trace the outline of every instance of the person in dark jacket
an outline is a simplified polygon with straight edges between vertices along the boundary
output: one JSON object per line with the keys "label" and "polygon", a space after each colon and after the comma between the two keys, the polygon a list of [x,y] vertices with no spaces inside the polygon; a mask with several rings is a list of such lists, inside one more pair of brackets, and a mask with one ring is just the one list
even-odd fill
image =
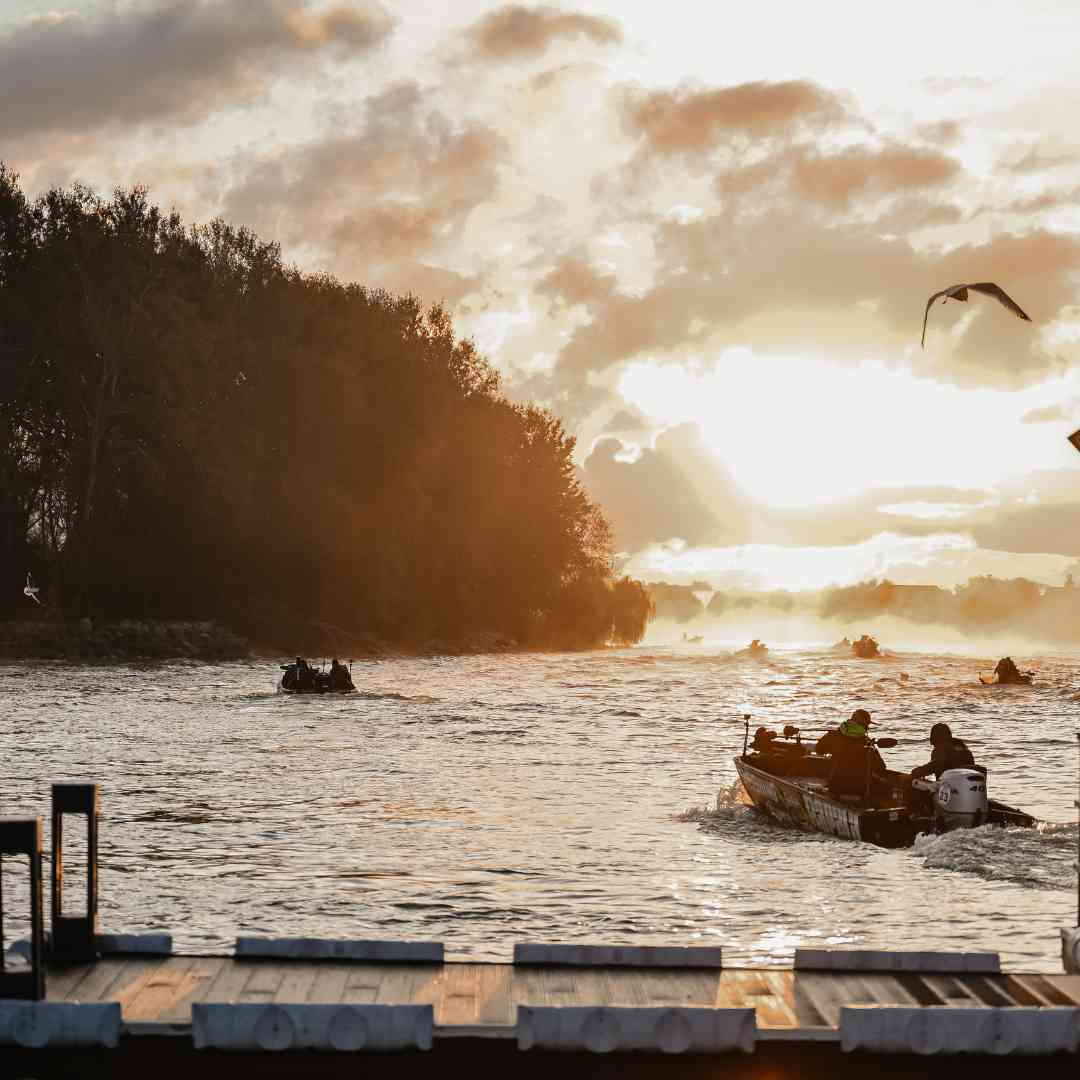
{"label": "person in dark jacket", "polygon": [[931,760],[925,764],[912,769],[910,774],[913,779],[926,777],[933,772],[935,779],[940,779],[942,774],[951,769],[976,769],[983,771],[976,763],[970,750],[962,740],[953,736],[948,725],[943,723],[936,723],[931,728],[930,739],[933,749]]}
{"label": "person in dark jacket", "polygon": [[820,738],[815,746],[814,754],[830,756],[831,763],[828,781],[829,790],[834,794],[849,795],[862,795],[875,786],[875,777],[885,774],[887,770],[884,762],[876,748],[870,744],[867,733],[872,720],[866,709],[856,709],[848,720]]}
{"label": "person in dark jacket", "polygon": [[334,691],[340,692],[355,690],[349,670],[335,658],[333,658],[330,671],[331,687]]}

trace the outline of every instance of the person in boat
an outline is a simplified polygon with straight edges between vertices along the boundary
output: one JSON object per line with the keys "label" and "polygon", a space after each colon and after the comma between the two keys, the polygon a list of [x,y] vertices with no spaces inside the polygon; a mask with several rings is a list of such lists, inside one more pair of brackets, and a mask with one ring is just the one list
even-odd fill
{"label": "person in boat", "polygon": [[1024,677],[1010,657],[1005,657],[999,660],[995,668],[995,674],[999,683],[1007,684],[1010,683],[1023,683],[1026,681]]}
{"label": "person in boat", "polygon": [[852,649],[855,655],[860,658],[876,658],[879,654],[879,645],[870,635],[864,634],[853,644]]}
{"label": "person in boat", "polygon": [[304,658],[297,656],[295,663],[295,670],[294,689],[301,690],[310,690],[314,688],[314,671]]}
{"label": "person in boat", "polygon": [[930,733],[930,741],[933,749],[930,761],[911,770],[910,775],[912,779],[919,779],[933,773],[935,779],[939,779],[943,773],[951,769],[975,769],[981,772],[986,771],[976,764],[973,755],[963,740],[953,736],[950,727],[944,723],[937,723],[932,726]]}
{"label": "person in boat", "polygon": [[331,689],[338,692],[354,690],[355,688],[351,678],[351,675],[347,667],[339,662],[337,658],[333,658],[331,665],[330,673]]}
{"label": "person in boat", "polygon": [[855,710],[849,719],[821,737],[815,746],[814,754],[831,757],[828,785],[830,792],[839,795],[864,795],[869,788],[879,786],[887,768],[878,750],[870,742],[867,732],[872,722],[869,712],[861,708]]}

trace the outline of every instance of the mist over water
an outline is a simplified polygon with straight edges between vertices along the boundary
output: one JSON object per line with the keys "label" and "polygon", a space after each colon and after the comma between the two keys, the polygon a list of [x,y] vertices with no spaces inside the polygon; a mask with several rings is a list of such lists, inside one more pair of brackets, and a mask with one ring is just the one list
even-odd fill
{"label": "mist over water", "polygon": [[[108,931],[172,931],[179,952],[226,952],[238,933],[444,940],[450,956],[507,960],[516,941],[723,945],[729,964],[788,964],[797,945],[998,950],[1012,969],[1060,971],[1058,928],[1075,922],[1076,758],[1080,657],[1058,654],[1022,655],[1015,642],[980,656],[914,652],[868,624],[890,655],[872,662],[834,655],[825,647],[783,647],[773,625],[761,620],[709,631],[698,624],[654,628],[645,646],[608,652],[399,660],[354,664],[355,696],[315,698],[276,695],[274,663],[75,666],[60,664],[0,664],[0,731],[7,763],[0,785],[0,814],[48,814],[52,781],[95,781],[101,785],[101,928]],[[990,795],[1036,814],[1045,823],[1037,830],[984,829],[920,839],[913,850],[893,851],[777,827],[742,802],[732,761],[743,745],[742,713],[752,712],[751,726],[795,723],[809,733],[839,721],[860,705],[872,711],[879,733],[900,741],[885,757],[896,768],[925,761],[930,724],[947,721],[989,769]],[[1005,652],[1038,673],[1034,687],[982,687],[977,676]],[[763,660],[731,655],[755,635],[773,649]],[[22,895],[17,872],[5,859],[5,900]],[[791,632],[833,642],[840,632],[799,624]],[[706,636],[701,645],[675,643],[682,630]],[[24,931],[6,912],[6,940]]]}

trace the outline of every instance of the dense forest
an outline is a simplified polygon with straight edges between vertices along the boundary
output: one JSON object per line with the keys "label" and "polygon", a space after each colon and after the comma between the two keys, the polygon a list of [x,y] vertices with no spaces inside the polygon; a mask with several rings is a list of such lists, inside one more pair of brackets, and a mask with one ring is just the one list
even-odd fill
{"label": "dense forest", "polygon": [[503,635],[521,648],[581,648],[640,640],[652,608],[642,585],[613,579],[610,526],[574,477],[574,438],[543,408],[513,403],[501,392],[499,376],[468,340],[459,340],[443,309],[288,266],[276,244],[220,221],[190,227],[152,204],[143,189],[118,190],[108,200],[79,185],[28,199],[14,174],[0,164],[0,611],[10,616],[31,606],[21,587],[30,571],[52,616],[216,619],[256,639],[273,627],[330,624],[399,644],[461,643],[477,633]]}

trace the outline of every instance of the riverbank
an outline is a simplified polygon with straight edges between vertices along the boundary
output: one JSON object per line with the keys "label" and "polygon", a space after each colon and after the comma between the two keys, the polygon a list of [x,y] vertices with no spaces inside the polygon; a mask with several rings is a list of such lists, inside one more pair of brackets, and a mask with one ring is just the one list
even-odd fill
{"label": "riverbank", "polygon": [[351,632],[328,623],[291,622],[271,630],[257,626],[246,636],[213,621],[117,620],[79,619],[0,620],[0,659],[83,660],[193,659],[211,661],[250,658],[276,658],[295,655],[370,659],[415,656],[524,652],[518,641],[497,632],[475,632],[453,641],[433,638],[417,643],[393,643],[371,634]]}
{"label": "riverbank", "polygon": [[229,629],[211,621],[106,620],[76,619],[0,620],[0,658],[15,660],[30,659],[77,660],[182,659],[219,660],[240,659],[251,654],[250,646],[246,640]]}

